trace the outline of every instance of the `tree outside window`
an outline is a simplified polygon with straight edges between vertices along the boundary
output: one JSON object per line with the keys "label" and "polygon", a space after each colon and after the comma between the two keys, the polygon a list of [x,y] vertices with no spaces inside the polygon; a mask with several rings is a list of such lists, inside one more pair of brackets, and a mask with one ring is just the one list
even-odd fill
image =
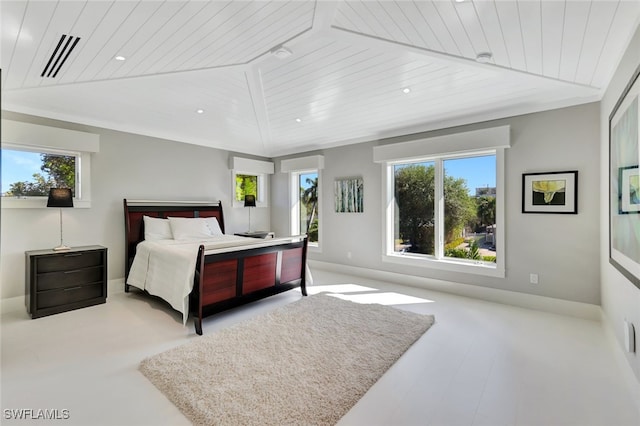
{"label": "tree outside window", "polygon": [[[47,196],[50,188],[70,188],[76,197],[76,179],[77,157],[73,155],[66,155],[15,150],[2,149],[2,178],[3,184],[2,197],[24,197]],[[32,173],[31,178],[26,178],[25,173],[29,173],[27,163],[39,162],[39,172]]]}
{"label": "tree outside window", "polygon": [[318,174],[317,173],[305,173],[299,175],[300,199],[300,232],[308,234],[309,242],[318,243],[318,228],[319,224],[318,215]]}
{"label": "tree outside window", "polygon": [[[442,160],[444,173],[442,180],[444,200],[443,233],[442,253],[447,257],[496,262],[495,244],[496,218],[495,176],[495,156],[491,156],[459,158]],[[394,195],[396,206],[394,217],[394,251],[430,255],[436,255],[436,216],[435,211],[437,203],[436,172],[435,161],[399,164],[393,166],[394,182]],[[469,188],[469,180],[478,185],[474,180],[479,174],[492,188]]]}
{"label": "tree outside window", "polygon": [[244,201],[246,195],[254,195],[258,200],[258,176],[254,175],[240,174],[235,174],[235,197],[236,201]]}

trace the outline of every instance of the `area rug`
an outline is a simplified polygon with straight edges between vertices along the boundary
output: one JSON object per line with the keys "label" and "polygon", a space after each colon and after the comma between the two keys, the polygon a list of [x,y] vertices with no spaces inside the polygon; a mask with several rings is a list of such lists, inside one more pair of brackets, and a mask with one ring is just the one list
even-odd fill
{"label": "area rug", "polygon": [[434,316],[417,314],[378,304],[358,304],[325,294],[316,294],[175,348],[143,360],[140,366],[142,373],[160,390],[196,425],[334,425],[434,322]]}

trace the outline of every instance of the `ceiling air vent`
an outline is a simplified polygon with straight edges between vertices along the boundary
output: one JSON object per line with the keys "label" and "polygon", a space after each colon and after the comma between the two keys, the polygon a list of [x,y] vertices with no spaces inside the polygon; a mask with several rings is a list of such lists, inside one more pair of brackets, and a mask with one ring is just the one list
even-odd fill
{"label": "ceiling air vent", "polygon": [[41,77],[48,77],[55,78],[69,56],[76,46],[80,39],[80,37],[76,37],[63,34],[60,39],[54,51],[48,61],[47,64],[41,74]]}

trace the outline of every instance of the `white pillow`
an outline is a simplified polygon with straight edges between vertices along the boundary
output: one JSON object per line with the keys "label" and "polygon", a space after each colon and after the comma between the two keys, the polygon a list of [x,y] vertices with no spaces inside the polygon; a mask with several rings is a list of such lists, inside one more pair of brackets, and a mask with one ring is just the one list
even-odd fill
{"label": "white pillow", "polygon": [[144,228],[144,239],[148,241],[161,240],[173,239],[173,236],[169,220],[165,219],[146,216],[143,216]]}
{"label": "white pillow", "polygon": [[204,218],[212,236],[219,235],[223,235],[223,233],[216,217],[207,217],[209,218]]}
{"label": "white pillow", "polygon": [[175,240],[192,240],[205,239],[211,237],[211,232],[204,218],[191,218],[169,217],[170,226]]}

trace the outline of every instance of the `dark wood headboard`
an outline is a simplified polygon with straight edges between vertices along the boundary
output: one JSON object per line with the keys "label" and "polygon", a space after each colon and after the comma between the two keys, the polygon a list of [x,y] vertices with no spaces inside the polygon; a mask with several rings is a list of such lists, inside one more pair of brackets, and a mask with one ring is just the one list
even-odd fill
{"label": "dark wood headboard", "polygon": [[125,222],[125,281],[128,276],[131,264],[136,252],[136,247],[138,243],[144,240],[144,225],[143,216],[147,216],[160,218],[175,217],[186,217],[191,218],[204,217],[216,217],[223,233],[225,232],[223,213],[221,200],[216,203],[210,202],[194,202],[131,200],[123,199]]}

